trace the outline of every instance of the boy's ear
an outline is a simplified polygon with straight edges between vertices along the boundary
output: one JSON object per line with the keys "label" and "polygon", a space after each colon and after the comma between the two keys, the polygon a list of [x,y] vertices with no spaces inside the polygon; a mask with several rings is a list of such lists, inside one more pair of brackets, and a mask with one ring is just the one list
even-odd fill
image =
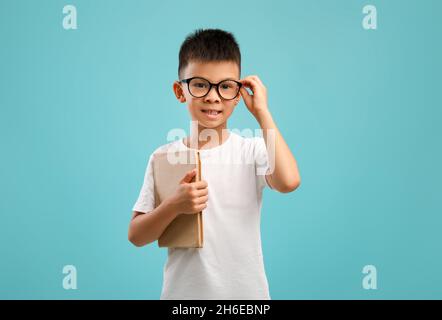
{"label": "boy's ear", "polygon": [[175,81],[173,85],[173,90],[176,97],[181,103],[184,103],[186,100],[181,83],[180,83],[177,81]]}

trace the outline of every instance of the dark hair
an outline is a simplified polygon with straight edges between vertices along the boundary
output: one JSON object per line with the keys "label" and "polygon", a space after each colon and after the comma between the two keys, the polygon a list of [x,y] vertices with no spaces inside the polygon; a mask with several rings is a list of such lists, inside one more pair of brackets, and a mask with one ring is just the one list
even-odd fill
{"label": "dark hair", "polygon": [[183,70],[188,64],[191,61],[205,62],[220,61],[231,61],[237,63],[237,64],[241,72],[241,55],[238,43],[236,41],[232,33],[217,29],[198,29],[188,36],[182,44],[179,53],[179,59],[178,76],[180,77]]}

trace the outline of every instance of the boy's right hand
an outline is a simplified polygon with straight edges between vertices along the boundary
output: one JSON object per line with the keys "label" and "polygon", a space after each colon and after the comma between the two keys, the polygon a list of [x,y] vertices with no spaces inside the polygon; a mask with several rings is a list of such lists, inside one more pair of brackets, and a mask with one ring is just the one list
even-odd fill
{"label": "boy's right hand", "polygon": [[178,214],[183,213],[188,214],[192,214],[197,213],[201,211],[207,207],[206,203],[208,199],[208,185],[206,181],[202,180],[198,182],[191,182],[196,175],[196,169],[195,169],[188,172],[183,178],[180,182],[174,194],[170,199],[172,205],[176,210]]}

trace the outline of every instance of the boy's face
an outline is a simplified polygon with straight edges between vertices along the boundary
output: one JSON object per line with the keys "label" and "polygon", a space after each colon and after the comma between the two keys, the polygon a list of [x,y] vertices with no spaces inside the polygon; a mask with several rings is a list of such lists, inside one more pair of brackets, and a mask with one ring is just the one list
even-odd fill
{"label": "boy's face", "polygon": [[[187,83],[176,81],[173,86],[174,92],[178,100],[183,103],[187,101],[187,106],[190,114],[193,121],[197,121],[200,127],[213,129],[226,127],[226,122],[232,113],[235,107],[241,99],[240,93],[234,99],[228,100],[221,98],[213,85],[208,94],[201,98],[197,98],[190,94]],[[192,60],[182,72],[182,79],[187,79],[193,77],[200,77],[206,79],[212,83],[217,83],[221,81],[229,79],[238,81],[240,76],[238,65],[234,62],[227,61],[207,62],[193,62]],[[216,110],[221,112],[216,115],[208,113],[207,110]]]}

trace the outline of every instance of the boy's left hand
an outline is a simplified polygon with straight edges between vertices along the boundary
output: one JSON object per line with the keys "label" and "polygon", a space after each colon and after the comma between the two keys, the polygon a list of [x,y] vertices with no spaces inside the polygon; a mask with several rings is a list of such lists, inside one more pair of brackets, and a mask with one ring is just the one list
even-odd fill
{"label": "boy's left hand", "polygon": [[[257,75],[252,75],[239,80],[242,84],[240,91],[241,95],[242,96],[247,107],[252,114],[256,117],[263,112],[268,111],[267,96],[267,89]],[[251,96],[245,88],[250,88],[253,94]]]}

